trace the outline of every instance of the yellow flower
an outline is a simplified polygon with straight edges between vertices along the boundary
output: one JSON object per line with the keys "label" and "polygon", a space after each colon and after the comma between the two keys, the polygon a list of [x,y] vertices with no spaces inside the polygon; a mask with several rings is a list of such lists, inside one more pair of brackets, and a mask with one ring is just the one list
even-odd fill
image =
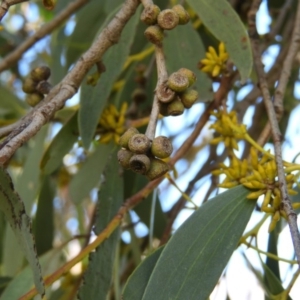
{"label": "yellow flower", "polygon": [[127,109],[128,105],[127,102],[124,102],[121,107],[120,111],[116,110],[118,109],[113,104],[109,104],[104,110],[102,114],[98,123],[99,125],[99,129],[98,131],[101,135],[99,141],[101,143],[107,143],[111,141],[112,139],[117,145],[121,135],[123,134],[126,128],[125,127],[125,116]]}
{"label": "yellow flower", "polygon": [[215,77],[219,75],[226,69],[226,60],[227,62],[229,56],[227,52],[226,53],[225,45],[222,41],[219,45],[219,54],[217,54],[216,50],[211,46],[209,46],[208,51],[207,53],[206,51],[206,58],[205,58],[200,61],[201,65],[200,69],[204,72],[208,73]]}
{"label": "yellow flower", "polygon": [[213,129],[221,135],[215,138],[210,141],[210,144],[217,144],[223,141],[226,147],[238,150],[237,139],[242,139],[245,132],[246,134],[246,129],[245,125],[238,123],[236,112],[232,110],[229,114],[226,110],[221,110],[217,112],[211,112],[211,115],[215,116],[217,119],[214,124],[211,125],[210,128]]}

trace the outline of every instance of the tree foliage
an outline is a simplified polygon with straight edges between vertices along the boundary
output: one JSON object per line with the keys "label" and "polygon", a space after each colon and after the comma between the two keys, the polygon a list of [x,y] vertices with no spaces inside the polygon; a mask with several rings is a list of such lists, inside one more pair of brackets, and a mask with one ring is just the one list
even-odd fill
{"label": "tree foliage", "polygon": [[[293,126],[298,108],[300,13],[298,1],[265,1],[151,0],[92,0],[27,2],[5,0],[0,7],[0,165],[0,299],[38,299],[41,295],[48,299],[122,299],[126,300],[207,299],[218,291],[229,278],[229,270],[239,274],[239,268],[228,263],[233,254],[242,256],[246,272],[255,277],[258,283],[248,290],[256,290],[267,299],[291,299],[299,275],[300,245],[297,217],[299,206],[299,153],[296,147],[300,134]],[[264,6],[271,23],[266,32],[259,35],[259,9]],[[280,252],[280,238],[289,235],[293,241],[292,252]],[[223,297],[235,299],[230,288]],[[260,243],[260,235],[267,238],[266,245]],[[259,261],[252,260],[251,251],[259,257]]]}

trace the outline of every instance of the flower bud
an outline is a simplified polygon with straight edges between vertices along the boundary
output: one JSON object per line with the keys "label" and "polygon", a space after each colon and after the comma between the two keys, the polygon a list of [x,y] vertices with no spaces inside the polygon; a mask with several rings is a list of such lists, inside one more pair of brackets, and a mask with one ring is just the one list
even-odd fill
{"label": "flower bud", "polygon": [[167,83],[162,83],[164,84],[159,85],[157,89],[156,88],[156,93],[158,100],[164,103],[166,103],[170,102],[174,99],[175,95],[175,92],[169,88],[166,84]]}
{"label": "flower bud", "polygon": [[149,150],[151,143],[150,144],[150,139],[144,134],[136,134],[130,138],[128,143],[129,151],[130,149],[133,153],[140,154],[144,154]]}
{"label": "flower bud", "polygon": [[189,85],[189,81],[187,77],[181,73],[177,72],[175,72],[170,75],[168,79],[167,84],[169,88],[176,92],[181,92],[185,91],[188,87]]}
{"label": "flower bud", "polygon": [[151,146],[151,153],[155,156],[159,158],[166,158],[170,156],[173,150],[173,147],[171,142],[167,137],[163,136],[159,136],[155,138],[154,139]]}
{"label": "flower bud", "polygon": [[158,16],[157,19],[158,24],[161,28],[166,30],[170,30],[174,28],[178,25],[179,21],[179,17],[177,13],[174,10],[170,9],[166,9],[162,11],[161,11]]}
{"label": "flower bud", "polygon": [[161,46],[164,36],[163,31],[159,26],[155,25],[151,26],[150,26],[145,30],[144,34],[148,40],[152,43],[157,46]]}
{"label": "flower bud", "polygon": [[130,128],[126,131],[125,132],[120,138],[119,141],[119,145],[124,148],[128,149],[128,143],[130,139],[130,138],[139,133],[139,132],[136,128],[132,127]]}
{"label": "flower bud", "polygon": [[45,96],[39,93],[31,93],[33,94],[28,94],[26,98],[26,100],[27,104],[33,107],[37,105],[41,100],[43,100],[44,97]]}
{"label": "flower bud", "polygon": [[179,96],[184,107],[188,109],[192,107],[192,106],[197,100],[199,96],[198,92],[195,90],[187,90]]}
{"label": "flower bud", "polygon": [[120,164],[126,169],[130,169],[130,160],[133,155],[134,154],[130,151],[126,149],[120,149],[117,154],[117,157]]}
{"label": "flower bud", "polygon": [[178,97],[176,97],[173,101],[168,104],[167,109],[167,115],[173,116],[177,116],[183,114],[184,110],[184,106]]}
{"label": "flower bud", "polygon": [[148,25],[153,25],[157,23],[157,19],[158,15],[159,14],[161,10],[160,9],[157,5],[151,4],[152,5],[147,5],[144,9],[141,15],[141,21]]}
{"label": "flower bud", "polygon": [[150,181],[156,179],[160,177],[169,171],[169,165],[163,161],[159,159],[155,158],[154,157],[151,161],[150,168],[146,174],[147,177]]}
{"label": "flower bud", "polygon": [[193,85],[195,82],[197,78],[194,72],[186,68],[182,68],[178,70],[179,73],[187,77],[189,82],[189,86]]}
{"label": "flower bud", "polygon": [[36,88],[37,84],[32,78],[28,77],[26,77],[24,81],[22,87],[22,91],[23,89],[24,93],[30,94],[36,92]]}
{"label": "flower bud", "polygon": [[189,14],[188,13],[184,8],[182,5],[175,5],[172,9],[176,12],[179,18],[179,24],[182,25],[187,24],[189,22],[190,18]]}
{"label": "flower bud", "polygon": [[150,158],[144,154],[134,154],[131,158],[129,163],[130,165],[130,169],[135,172],[143,175],[147,173],[147,172],[150,168]]}

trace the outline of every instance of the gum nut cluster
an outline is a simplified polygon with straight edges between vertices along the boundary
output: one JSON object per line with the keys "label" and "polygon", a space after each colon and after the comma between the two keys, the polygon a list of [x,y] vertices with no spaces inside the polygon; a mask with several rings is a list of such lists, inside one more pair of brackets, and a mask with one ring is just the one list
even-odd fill
{"label": "gum nut cluster", "polygon": [[131,127],[120,137],[119,144],[123,148],[119,150],[117,155],[119,163],[126,169],[130,169],[135,172],[146,176],[149,180],[153,180],[160,177],[169,171],[169,167],[167,163],[161,160],[170,156],[173,150],[172,144],[168,138],[163,136],[158,136],[152,141],[144,134],[139,133],[139,131],[135,128]]}
{"label": "gum nut cluster", "polygon": [[27,94],[26,101],[32,107],[38,104],[44,97],[44,95],[36,90],[37,85],[41,82],[47,81],[49,78],[51,74],[50,68],[46,66],[39,66],[41,67],[37,67],[31,71],[28,77],[26,77],[24,81],[22,86],[22,90]]}
{"label": "gum nut cluster", "polygon": [[159,86],[156,90],[156,94],[158,99],[160,103],[160,113],[164,116],[177,116],[183,113],[185,108],[187,109],[191,108],[193,104],[197,101],[199,95],[197,91],[190,88],[196,80],[196,76],[190,69],[182,68],[177,71],[171,74],[166,82]]}
{"label": "gum nut cluster", "polygon": [[161,11],[157,5],[152,4],[145,6],[145,7],[141,15],[141,21],[150,26],[146,29],[145,34],[146,38],[152,43],[158,46],[161,45],[164,37],[163,30],[170,30],[174,28],[178,25],[183,25],[189,22],[190,18],[189,15],[182,5],[176,5],[171,9],[166,9]]}

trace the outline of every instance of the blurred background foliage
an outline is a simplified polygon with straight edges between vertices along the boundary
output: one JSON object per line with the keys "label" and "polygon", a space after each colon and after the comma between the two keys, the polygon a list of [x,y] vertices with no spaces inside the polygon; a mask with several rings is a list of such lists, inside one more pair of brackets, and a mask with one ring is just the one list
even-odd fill
{"label": "blurred background foliage", "polygon": [[[120,171],[116,158],[117,146],[113,138],[103,141],[103,135],[112,132],[100,124],[101,116],[104,110],[112,104],[119,113],[125,102],[128,108],[124,127],[138,124],[143,133],[150,112],[157,78],[153,46],[143,37],[146,26],[139,19],[142,8],[140,7],[126,26],[118,44],[108,50],[103,59],[106,70],[94,86],[83,83],[78,94],[70,100],[40,132],[17,151],[7,166],[15,184],[15,188],[23,200],[27,213],[33,219],[33,232],[44,275],[50,274],[76,254],[98,234],[112,218],[125,200],[147,185],[148,179],[125,170],[123,178],[116,176]],[[210,145],[209,141],[214,136],[207,123],[196,142],[185,156],[180,159],[171,174],[172,180],[164,180],[162,184],[128,214],[122,225],[103,246],[99,247],[100,255],[92,255],[78,264],[67,274],[47,290],[47,299],[75,299],[78,291],[80,299],[120,299],[121,292],[129,276],[145,256],[161,245],[165,244],[174,230],[193,212],[194,208],[186,199],[190,197],[198,206],[219,193],[218,178],[209,173],[220,163],[226,160],[226,151],[222,145]],[[209,45],[217,48],[220,41],[224,41],[230,56],[241,74],[228,94],[227,107],[237,111],[238,119],[246,124],[250,135],[255,141],[268,121],[255,74],[250,70],[252,57],[241,55],[236,37],[225,30],[221,19],[216,21],[218,26],[208,18],[212,15],[203,9],[202,5],[209,3],[212,12],[224,2],[230,6],[247,29],[247,15],[252,1],[199,1],[181,1],[191,16],[191,22],[166,33],[164,44],[168,73],[172,73],[183,66],[196,72],[198,79],[195,86],[200,96],[199,102],[181,116],[164,118],[159,122],[157,133],[170,137],[176,150],[183,144],[206,107],[213,99],[213,93],[220,83],[199,70],[198,63],[204,56]],[[124,2],[120,0],[90,1],[66,22],[28,50],[14,66],[0,74],[0,126],[12,124],[29,111],[22,88],[22,82],[33,67],[47,64],[51,70],[50,82],[54,85],[60,82],[83,52],[87,50],[95,38]],[[266,10],[260,22],[269,22],[267,29],[260,37],[262,58],[265,63],[269,86],[275,88],[290,39],[295,15],[297,1],[269,0],[262,2]],[[52,11],[46,10],[40,2],[27,2],[12,6],[3,20],[0,35],[0,54],[1,60],[43,25],[51,20],[71,1],[59,0]],[[33,286],[29,268],[11,230],[0,212],[0,299],[17,299]],[[299,112],[299,54],[295,62],[284,100],[284,114],[280,124],[284,139],[284,149],[290,161],[297,160],[299,149],[299,122],[294,115]],[[286,279],[280,272],[278,261],[267,258],[254,263],[245,255],[247,267],[257,278],[256,288],[265,291],[267,299],[281,292]],[[278,235],[286,225],[282,221],[270,235],[265,250],[277,255]],[[162,9],[178,4],[176,0],[156,0],[156,4]],[[238,156],[245,158],[249,153],[249,147],[240,141]],[[242,299],[232,297],[229,290],[212,299]],[[93,294],[100,270],[106,270],[100,275],[101,289]],[[283,17],[281,12],[288,1],[291,5]],[[290,274],[296,271],[293,265],[288,263]],[[254,218],[259,219],[260,212],[256,210]],[[272,141],[268,140],[267,148],[272,148]],[[113,203],[106,200],[113,194]],[[96,66],[88,74],[95,74]],[[217,285],[226,277],[227,270]]]}

